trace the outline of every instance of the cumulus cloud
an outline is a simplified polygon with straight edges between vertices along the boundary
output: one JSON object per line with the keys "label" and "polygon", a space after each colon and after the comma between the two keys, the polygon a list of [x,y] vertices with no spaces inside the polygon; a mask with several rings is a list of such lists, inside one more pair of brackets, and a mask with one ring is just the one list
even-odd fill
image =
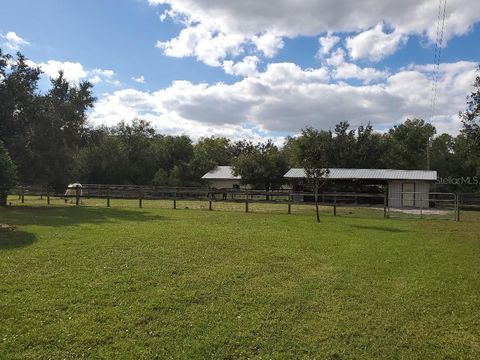
{"label": "cumulus cloud", "polygon": [[8,32],[4,35],[0,35],[6,41],[2,44],[5,46],[9,49],[13,51],[19,51],[22,47],[30,45],[30,43],[24,39],[22,38],[14,32]]}
{"label": "cumulus cloud", "polygon": [[367,58],[373,61],[378,61],[389,55],[393,54],[399,47],[407,41],[407,36],[397,31],[389,33],[384,32],[384,24],[380,23],[373,28],[362,32],[355,36],[346,38],[346,46],[349,51],[350,55],[353,60],[357,60],[363,58]]}
{"label": "cumulus cloud", "polygon": [[103,82],[117,86],[122,85],[119,81],[115,79],[116,74],[113,70],[96,68],[91,70],[85,69],[81,63],[77,62],[50,60],[43,62],[37,63],[28,59],[28,65],[39,67],[45,74],[51,78],[55,78],[58,77],[60,71],[62,71],[66,80],[75,83],[86,80],[90,81],[93,85]]}
{"label": "cumulus cloud", "polygon": [[257,71],[257,65],[259,61],[259,58],[255,56],[247,56],[241,61],[236,63],[232,60],[228,60],[224,61],[223,65],[224,71],[228,74],[236,76],[250,76],[254,75]]}
{"label": "cumulus cloud", "polygon": [[164,42],[158,41],[156,47],[162,49],[165,55],[176,57],[194,56],[199,60],[211,66],[221,66],[223,60],[229,55],[238,55],[242,50],[242,44],[244,40],[244,36],[237,34],[227,34],[220,32],[215,32],[208,29],[201,25],[186,28],[181,31],[178,37],[172,39]]}
{"label": "cumulus cloud", "polygon": [[[181,45],[177,52],[173,45],[184,42],[186,35],[198,31],[199,25],[210,34],[219,33],[226,37],[234,34],[242,44],[251,42],[255,44],[259,52],[263,52],[267,56],[273,56],[282,46],[284,37],[313,36],[331,31],[338,33],[353,32],[358,34],[350,38],[349,45],[350,54],[353,59],[366,57],[376,60],[393,52],[412,34],[425,36],[432,42],[436,37],[436,26],[438,7],[437,1],[425,0],[406,0],[401,2],[392,0],[368,0],[364,1],[346,0],[269,0],[259,1],[255,0],[235,1],[213,0],[148,0],[153,5],[168,5],[168,10],[163,14],[175,19],[182,18],[187,30],[186,34],[165,42],[165,54],[173,56],[192,56],[192,52],[185,50]],[[462,35],[469,31],[476,22],[480,21],[480,2],[468,0],[449,1],[445,23],[445,40],[457,35]],[[384,32],[384,23],[390,31]],[[325,52],[330,44],[326,43]],[[212,38],[217,36],[203,35]],[[325,41],[334,39],[327,37]],[[219,37],[218,42],[224,42]],[[242,47],[237,43],[236,48]]]}
{"label": "cumulus cloud", "polygon": [[317,57],[321,58],[329,54],[330,54],[331,50],[340,42],[340,37],[335,35],[329,34],[326,35],[319,38],[320,49],[319,50],[317,54]]}
{"label": "cumulus cloud", "polygon": [[251,40],[255,45],[257,49],[261,52],[267,57],[271,57],[275,56],[278,51],[285,46],[281,36],[268,32],[266,33],[252,37]]}
{"label": "cumulus cloud", "polygon": [[331,66],[330,69],[333,78],[342,80],[355,79],[362,80],[366,84],[371,83],[372,81],[384,79],[390,74],[387,71],[369,67],[365,67],[363,68],[353,63],[348,63],[345,59],[346,54],[344,50],[340,48],[333,52],[331,56],[326,59],[325,63]]}
{"label": "cumulus cloud", "polygon": [[[327,130],[342,120],[349,120],[353,126],[370,122],[378,128],[388,127],[409,117],[426,117],[429,111],[431,86],[430,77],[433,66],[412,66],[389,75],[379,83],[356,86],[345,83],[331,83],[326,68],[303,69],[292,63],[269,64],[264,72],[256,73],[232,84],[194,84],[188,81],[176,81],[166,88],[153,92],[146,92],[130,89],[116,91],[101,98],[90,116],[94,123],[114,124],[121,120],[130,120],[136,117],[148,119],[159,131],[175,134],[187,133],[195,137],[210,135],[221,135],[233,137],[259,138],[259,132],[268,136],[296,132],[301,128],[308,125]],[[476,63],[464,61],[450,64],[441,64],[437,100],[437,115],[433,122],[442,131],[456,132],[459,127],[457,112],[465,107],[465,96],[470,90],[476,67]]]}

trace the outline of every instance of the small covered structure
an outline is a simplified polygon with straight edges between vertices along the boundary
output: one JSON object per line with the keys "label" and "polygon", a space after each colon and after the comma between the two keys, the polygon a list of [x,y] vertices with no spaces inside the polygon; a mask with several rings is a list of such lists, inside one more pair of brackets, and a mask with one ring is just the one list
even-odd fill
{"label": "small covered structure", "polygon": [[218,166],[204,175],[203,174],[202,179],[208,184],[210,188],[215,189],[220,189],[224,190],[231,189],[239,189],[244,187],[241,183],[241,176],[236,176],[233,174],[233,170],[231,166]]}
{"label": "small covered structure", "polygon": [[[376,187],[383,190],[388,189],[388,198],[389,206],[396,208],[415,207],[429,208],[429,199],[430,187],[437,179],[437,171],[417,170],[374,169],[360,169],[330,168],[326,178],[331,184],[348,186],[350,184],[360,185],[364,187]],[[303,190],[308,183],[305,172],[303,168],[291,168],[284,176],[291,183],[294,190]]]}

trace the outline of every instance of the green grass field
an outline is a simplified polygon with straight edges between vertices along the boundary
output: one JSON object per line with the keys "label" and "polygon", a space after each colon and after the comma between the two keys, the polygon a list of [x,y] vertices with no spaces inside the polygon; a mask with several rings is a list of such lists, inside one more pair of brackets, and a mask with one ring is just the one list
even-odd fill
{"label": "green grass field", "polygon": [[79,207],[52,201],[51,207],[32,199],[21,207],[13,197],[14,207],[0,210],[0,223],[17,224],[17,232],[0,233],[0,359],[150,359],[154,358],[209,359],[261,358],[266,359],[374,359],[480,359],[480,213],[463,213],[461,222],[442,220],[383,219],[381,212],[365,213],[374,210],[345,211],[335,218],[324,208],[323,223],[317,224],[310,209],[295,208],[293,215],[286,215],[286,207],[252,205],[253,213],[243,213],[241,205],[224,206],[220,212],[199,209],[207,204],[180,204],[179,209],[172,211],[170,203],[146,202],[141,210],[135,201],[112,201],[112,208],[106,208],[102,200]]}

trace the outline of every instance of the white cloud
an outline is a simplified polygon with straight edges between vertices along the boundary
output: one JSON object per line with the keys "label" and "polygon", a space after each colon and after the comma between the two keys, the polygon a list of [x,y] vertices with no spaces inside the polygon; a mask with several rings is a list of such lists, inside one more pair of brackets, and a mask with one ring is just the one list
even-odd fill
{"label": "white cloud", "polygon": [[116,74],[113,70],[96,68],[91,70],[85,69],[81,63],[77,62],[50,60],[46,62],[36,63],[28,59],[28,64],[31,66],[38,66],[49,78],[54,78],[58,77],[60,71],[63,71],[65,79],[70,82],[78,83],[81,81],[89,80],[93,85],[103,82],[116,86],[122,85],[119,81],[115,79]]}
{"label": "white cloud", "polygon": [[353,60],[357,60],[363,58],[367,58],[373,61],[378,61],[389,55],[393,54],[399,47],[407,41],[407,36],[398,32],[394,32],[388,33],[384,32],[384,27],[383,23],[379,23],[373,28],[362,32],[355,36],[346,38],[346,46],[349,51],[350,55]]}
{"label": "white cloud", "polygon": [[[429,0],[367,0],[363,1],[349,0],[262,0],[229,1],[219,0],[148,0],[153,5],[167,5],[168,9],[164,14],[175,19],[181,18],[187,28],[200,25],[210,33],[235,34],[244,38],[244,43],[252,42],[257,36],[268,36],[271,40],[262,48],[278,49],[283,37],[314,36],[328,32],[342,33],[349,32],[360,33],[367,32],[357,40],[372,44],[371,40],[376,37],[383,43],[376,48],[371,57],[375,58],[390,53],[407,37],[413,34],[425,36],[432,42],[436,37],[436,26],[438,7],[437,1]],[[456,35],[462,35],[469,31],[474,23],[480,21],[480,1],[464,0],[452,0],[448,2],[445,24],[445,41]],[[353,42],[354,56],[364,56],[358,46]],[[382,32],[377,24],[385,24],[391,30],[389,34]],[[275,53],[267,51],[265,55]]]}
{"label": "white cloud", "polygon": [[[430,107],[431,84],[429,77],[431,66],[413,66],[390,75],[380,83],[355,86],[344,83],[330,83],[326,68],[303,69],[292,63],[270,64],[265,72],[258,73],[231,84],[193,84],[187,81],[176,81],[166,88],[153,92],[145,92],[129,89],[114,92],[101,98],[90,116],[94,123],[114,124],[121,120],[129,120],[138,117],[150,120],[159,131],[176,134],[186,133],[196,137],[208,135],[223,135],[233,137],[259,138],[259,133],[270,135],[280,132],[293,133],[308,125],[327,130],[342,120],[349,120],[353,126],[370,122],[378,128],[386,127],[410,117],[426,117]],[[471,62],[459,62],[450,64],[441,64],[438,90],[436,120],[439,131],[458,131],[457,112],[465,107],[465,96],[470,90],[475,74],[476,63]]]}
{"label": "white cloud", "polygon": [[247,56],[240,62],[235,63],[231,60],[224,61],[223,65],[224,71],[228,74],[236,76],[250,76],[254,75],[257,71],[257,65],[259,61],[258,57],[254,56]]}
{"label": "white cloud", "polygon": [[9,49],[13,51],[17,51],[21,49],[22,47],[30,45],[30,43],[22,38],[14,32],[8,32],[4,35],[0,36],[6,40],[3,44],[5,46]]}
{"label": "white cloud", "polygon": [[53,60],[49,60],[44,63],[38,63],[35,65],[39,66],[42,71],[50,77],[54,78],[58,77],[59,72],[63,70],[65,79],[72,82],[78,82],[85,79],[88,74],[81,64],[77,62],[73,62],[65,61],[65,62]]}
{"label": "white cloud", "polygon": [[362,80],[366,84],[376,80],[384,79],[390,74],[386,71],[377,69],[369,67],[362,68],[355,64],[345,61],[345,51],[340,48],[333,52],[333,53],[330,57],[326,59],[325,63],[331,66],[331,71],[333,79],[357,79]]}
{"label": "white cloud", "polygon": [[271,58],[271,57],[275,56],[278,51],[283,48],[284,44],[281,36],[268,32],[261,35],[251,37],[251,40],[255,45],[257,49],[261,52],[267,57]]}
{"label": "white cloud", "polygon": [[244,41],[244,37],[238,34],[227,34],[219,32],[215,32],[208,29],[201,25],[184,28],[177,37],[165,42],[158,41],[156,47],[162,49],[165,55],[175,57],[195,56],[199,60],[211,66],[220,66],[225,58],[230,55],[237,55],[242,52],[242,44]]}
{"label": "white cloud", "polygon": [[325,36],[319,38],[320,49],[319,50],[317,54],[317,57],[321,58],[329,54],[330,54],[331,50],[339,43],[341,37],[333,35],[329,33]]}
{"label": "white cloud", "polygon": [[132,80],[138,83],[143,84],[145,83],[145,79],[143,75],[142,75],[138,77],[132,77]]}

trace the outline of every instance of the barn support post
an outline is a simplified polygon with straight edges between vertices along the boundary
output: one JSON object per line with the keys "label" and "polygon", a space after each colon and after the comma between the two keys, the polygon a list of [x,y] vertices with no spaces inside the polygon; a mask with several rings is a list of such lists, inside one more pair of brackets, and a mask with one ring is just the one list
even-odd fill
{"label": "barn support post", "polygon": [[212,196],[211,192],[208,192],[208,196],[207,194],[208,198],[209,206],[209,210],[212,211]]}
{"label": "barn support post", "polygon": [[77,185],[75,189],[76,206],[78,206],[80,203],[80,187]]}

